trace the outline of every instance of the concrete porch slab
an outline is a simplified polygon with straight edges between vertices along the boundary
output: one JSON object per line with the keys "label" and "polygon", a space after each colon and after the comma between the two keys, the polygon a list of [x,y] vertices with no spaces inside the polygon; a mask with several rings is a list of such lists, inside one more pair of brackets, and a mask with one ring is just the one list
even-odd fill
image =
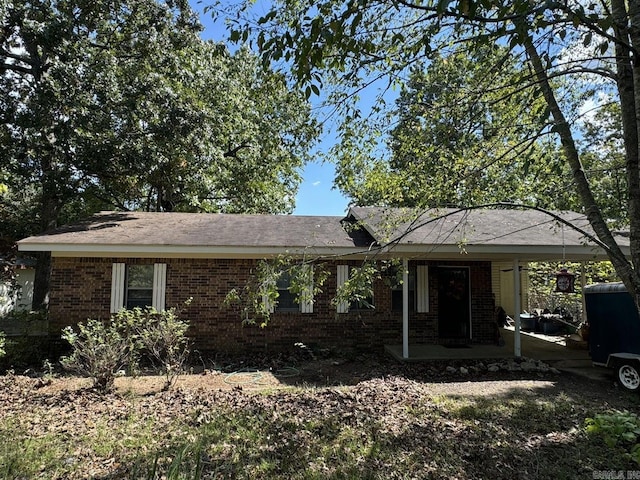
{"label": "concrete porch slab", "polygon": [[[442,345],[409,345],[409,359],[402,358],[402,345],[386,345],[385,350],[395,358],[402,361],[451,360],[514,358],[514,329],[510,327],[501,328],[501,334],[505,342],[505,346],[491,345],[471,345],[467,348],[448,348]],[[527,332],[521,332],[521,348],[522,356],[544,361],[572,360],[590,362],[590,358],[587,350],[566,348],[563,336],[551,336]]]}

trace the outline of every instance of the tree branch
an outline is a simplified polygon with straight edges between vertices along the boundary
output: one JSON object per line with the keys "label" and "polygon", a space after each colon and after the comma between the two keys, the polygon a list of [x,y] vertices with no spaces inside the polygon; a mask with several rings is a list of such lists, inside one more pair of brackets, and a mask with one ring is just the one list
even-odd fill
{"label": "tree branch", "polygon": [[601,210],[596,202],[584,172],[569,124],[561,110],[546,74],[542,61],[531,38],[526,38],[524,44],[529,60],[538,79],[543,96],[554,120],[554,131],[558,133],[565,156],[573,173],[574,181],[590,223],[596,234],[603,244],[607,246],[607,252],[617,272],[633,298],[637,300],[637,295],[640,290],[640,279],[630,263],[626,258],[615,240],[602,216]]}
{"label": "tree branch", "polygon": [[233,148],[229,147],[228,150],[222,155],[226,158],[237,158],[238,152],[243,149],[252,147],[250,146],[252,145],[246,142],[244,142],[239,145]]}
{"label": "tree branch", "polygon": [[22,73],[29,75],[34,75],[34,72],[32,68],[30,68],[24,67],[20,65],[3,63],[4,64],[0,64],[0,71],[10,71]]}

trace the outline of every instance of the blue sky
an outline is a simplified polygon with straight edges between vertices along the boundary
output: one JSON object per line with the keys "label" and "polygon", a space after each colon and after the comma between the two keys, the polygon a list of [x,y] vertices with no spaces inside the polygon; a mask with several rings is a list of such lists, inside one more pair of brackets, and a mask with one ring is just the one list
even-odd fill
{"label": "blue sky", "polygon": [[[341,215],[347,212],[348,200],[338,190],[333,188],[333,182],[335,174],[334,164],[326,162],[315,162],[307,165],[303,171],[303,181],[300,186],[296,199],[296,206],[294,213],[300,215]],[[203,38],[218,41],[224,41],[226,34],[223,26],[212,21],[211,15],[202,13],[204,5],[193,0],[191,2],[193,8],[200,13],[201,21],[204,27]],[[335,137],[329,132],[325,132],[318,148],[322,151],[327,151],[333,144]]]}

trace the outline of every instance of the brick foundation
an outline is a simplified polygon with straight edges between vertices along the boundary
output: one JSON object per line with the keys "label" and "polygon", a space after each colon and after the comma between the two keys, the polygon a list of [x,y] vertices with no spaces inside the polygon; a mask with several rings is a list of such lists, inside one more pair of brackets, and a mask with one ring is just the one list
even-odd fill
{"label": "brick foundation", "polygon": [[[364,349],[382,349],[384,344],[402,344],[402,313],[391,311],[391,289],[382,281],[376,281],[374,288],[375,309],[338,314],[330,301],[336,290],[336,263],[326,264],[331,274],[314,303],[313,313],[276,312],[272,315],[268,327],[242,324],[239,306],[223,306],[224,298],[232,288],[243,289],[258,261],[248,260],[158,258],[133,259],[127,258],[81,258],[53,257],[50,302],[50,327],[52,335],[58,335],[61,328],[92,318],[109,318],[112,263],[141,264],[167,263],[166,307],[180,305],[189,298],[194,298],[181,316],[192,324],[189,333],[198,349],[217,352],[237,353],[291,350],[296,342],[301,342],[311,346]],[[409,264],[421,263],[429,266],[430,313],[411,313],[409,321],[410,344],[450,343],[452,341],[438,336],[438,285],[437,266],[469,266],[471,293],[472,343],[491,343],[495,340],[494,307],[491,286],[491,264],[487,262],[439,262],[417,261]],[[359,262],[340,262],[354,265]]]}

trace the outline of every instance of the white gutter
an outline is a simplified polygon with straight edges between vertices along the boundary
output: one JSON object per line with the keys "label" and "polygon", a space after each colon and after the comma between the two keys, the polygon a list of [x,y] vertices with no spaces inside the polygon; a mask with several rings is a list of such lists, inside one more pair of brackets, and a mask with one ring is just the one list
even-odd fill
{"label": "white gutter", "polygon": [[97,257],[177,257],[204,258],[208,257],[225,258],[252,258],[287,254],[298,256],[336,256],[361,254],[363,249],[354,247],[306,247],[220,246],[167,245],[121,244],[65,244],[43,243],[18,243],[18,250],[27,252],[48,251],[55,257],[84,257],[88,256]]}
{"label": "white gutter", "polygon": [[[494,259],[501,258],[512,258],[540,260],[562,259],[563,255],[569,258],[577,258],[585,260],[608,260],[606,252],[600,248],[592,245],[580,246],[565,246],[564,251],[561,245],[466,245],[464,252],[457,245],[449,244],[432,245],[420,244],[402,244],[393,246],[383,251],[391,256],[395,255],[399,257],[405,255],[424,256],[430,258],[449,258],[458,257],[462,260],[480,258]],[[628,246],[620,246],[626,256],[630,256],[630,250]]]}

